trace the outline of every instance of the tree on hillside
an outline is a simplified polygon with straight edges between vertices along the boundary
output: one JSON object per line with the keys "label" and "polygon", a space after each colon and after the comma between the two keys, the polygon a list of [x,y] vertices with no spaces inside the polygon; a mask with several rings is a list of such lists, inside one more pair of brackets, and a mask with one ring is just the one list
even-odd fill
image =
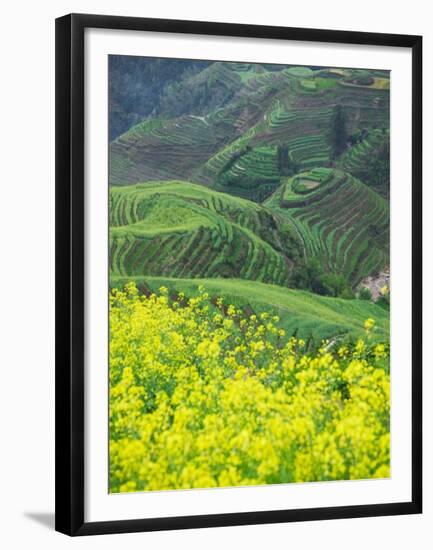
{"label": "tree on hillside", "polygon": [[389,199],[390,175],[390,147],[389,134],[382,132],[380,141],[375,141],[373,146],[369,146],[367,150],[369,154],[361,154],[357,157],[358,161],[356,166],[351,171],[354,176],[370,186],[382,196]]}
{"label": "tree on hillside", "polygon": [[346,146],[348,138],[347,130],[346,125],[346,116],[340,104],[335,106],[332,121],[331,136],[333,151],[333,157],[335,158],[339,156],[344,150]]}
{"label": "tree on hillside", "polygon": [[289,153],[288,145],[283,143],[279,143],[277,147],[277,161],[279,174],[282,176],[291,176],[297,172],[299,168],[298,164],[291,160]]}
{"label": "tree on hillside", "polygon": [[325,271],[320,261],[316,258],[311,258],[303,264],[299,264],[294,270],[292,274],[292,283],[294,287],[309,290],[317,294],[345,298],[353,298],[353,294],[350,285],[343,275]]}
{"label": "tree on hillside", "polygon": [[377,147],[372,156],[369,168],[368,179],[367,179],[376,190],[383,196],[387,198],[389,197],[390,178],[390,144],[389,138]]}
{"label": "tree on hillside", "polygon": [[279,143],[277,149],[277,156],[278,168],[280,175],[285,176],[289,176],[289,163],[288,148],[287,144]]}

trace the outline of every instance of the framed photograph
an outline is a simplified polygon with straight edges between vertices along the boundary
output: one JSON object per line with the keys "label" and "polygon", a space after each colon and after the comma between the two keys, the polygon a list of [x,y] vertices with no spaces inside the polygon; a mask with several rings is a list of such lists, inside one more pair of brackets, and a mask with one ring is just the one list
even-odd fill
{"label": "framed photograph", "polygon": [[422,509],[421,384],[421,282],[422,38],[417,36],[74,14],[56,19],[56,529],[68,536],[420,513]]}

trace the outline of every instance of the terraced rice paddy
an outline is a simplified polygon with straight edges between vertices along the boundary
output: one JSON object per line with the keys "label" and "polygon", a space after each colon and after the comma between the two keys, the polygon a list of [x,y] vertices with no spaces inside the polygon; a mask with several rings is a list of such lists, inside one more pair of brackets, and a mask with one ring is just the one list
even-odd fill
{"label": "terraced rice paddy", "polygon": [[274,196],[270,199],[269,204],[274,207],[288,208],[292,208],[296,206],[303,206],[312,202],[325,194],[330,194],[337,190],[339,186],[345,177],[343,174],[336,174],[333,169],[321,167],[319,168],[314,168],[309,171],[300,173],[288,179],[276,194],[279,197],[276,203]]}
{"label": "terraced rice paddy", "polygon": [[292,266],[282,242],[277,223],[272,214],[254,203],[208,190],[200,186],[182,182],[158,182],[125,187],[112,188],[110,194],[110,270],[117,275],[165,275],[175,277],[238,277],[284,285],[288,283]]}
{"label": "terraced rice paddy", "polygon": [[194,167],[202,164],[211,156],[218,146],[218,135],[204,117],[189,116],[167,121],[161,121],[157,124],[151,124],[146,121],[140,126],[134,128],[121,136],[111,144],[110,153],[110,180],[112,184],[124,184],[155,179],[163,180],[190,174]]}
{"label": "terraced rice paddy", "polygon": [[314,190],[322,186],[333,177],[334,171],[329,168],[319,167],[321,168],[314,168],[307,172],[298,174],[290,179],[292,180],[286,184],[286,188],[284,192],[284,197],[287,199],[289,193],[297,195],[302,194],[309,194]]}
{"label": "terraced rice paddy", "polygon": [[318,144],[329,153],[328,145],[329,135],[329,127],[333,112],[333,108],[315,107],[307,109],[284,108],[279,101],[267,118],[267,132],[259,137],[271,143],[275,143],[279,141],[283,141],[288,144],[292,157],[298,150],[304,150],[303,159],[308,158],[308,148]]}
{"label": "terraced rice paddy", "polygon": [[277,152],[276,147],[267,147],[257,147],[248,151],[244,154],[240,156],[238,161],[233,164],[230,169],[220,174],[219,180],[222,184],[227,186],[234,185],[241,186],[245,185],[249,188],[268,182],[279,182],[280,175],[277,162]]}
{"label": "terraced rice paddy", "polygon": [[389,240],[389,207],[387,201],[363,183],[349,175],[336,171],[332,179],[323,190],[319,188],[305,195],[299,195],[294,191],[289,181],[265,203],[269,208],[273,208],[292,223],[303,241],[306,256],[316,258],[331,272],[342,274],[355,286],[366,275],[379,269],[389,262],[388,244]]}
{"label": "terraced rice paddy", "polygon": [[[210,185],[217,189],[260,201],[275,190],[275,185],[270,185],[279,175],[275,165],[273,148],[282,143],[288,146],[290,158],[303,170],[332,163],[332,119],[336,105],[342,105],[347,119],[347,129],[349,133],[365,127],[381,128],[387,126],[389,118],[389,93],[384,83],[385,76],[372,72],[375,86],[349,86],[345,81],[348,77],[347,70],[334,69],[315,71],[305,67],[293,67],[271,72],[262,67],[244,63],[214,63],[188,82],[195,94],[201,89],[203,102],[209,101],[212,85],[221,96],[223,105],[198,115],[191,114],[167,119],[160,117],[147,120],[128,131],[110,145],[110,183],[118,185],[147,181],[166,180],[180,178]],[[221,181],[221,172],[233,156],[239,154],[248,144],[253,150],[232,167],[229,174]],[[257,186],[262,186],[261,192],[257,192]]]}
{"label": "terraced rice paddy", "polygon": [[[289,285],[294,263],[316,258],[326,271],[343,275],[354,289],[363,276],[376,271],[389,263],[388,242],[389,206],[377,193],[366,169],[377,151],[389,137],[389,78],[386,72],[331,68],[318,70],[293,66],[270,71],[264,66],[245,63],[215,63],[186,81],[200,100],[199,114],[193,112],[179,117],[150,117],[115,140],[110,147],[110,180],[112,188],[111,268],[118,275],[160,275],[176,277],[236,277]],[[333,125],[337,104],[343,113],[347,135],[362,133],[363,139],[335,159]],[[369,86],[351,85],[350,80],[368,78],[373,81]],[[282,170],[281,151],[287,154],[286,171]],[[179,180],[194,181],[202,186],[179,182]],[[127,184],[146,181],[133,188]],[[126,186],[123,194],[116,186]],[[234,197],[254,200],[255,204]],[[224,192],[212,194],[211,189]],[[219,95],[219,103],[212,94]]]}

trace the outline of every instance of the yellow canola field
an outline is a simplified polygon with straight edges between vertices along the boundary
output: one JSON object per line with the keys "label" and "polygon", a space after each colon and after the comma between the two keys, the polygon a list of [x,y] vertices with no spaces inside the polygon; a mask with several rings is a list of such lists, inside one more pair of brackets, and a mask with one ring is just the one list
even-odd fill
{"label": "yellow canola field", "polygon": [[110,301],[110,492],[118,492],[217,487],[331,480],[377,478],[389,477],[390,452],[389,447],[389,344],[369,343],[369,337],[374,328],[374,319],[366,319],[364,338],[353,343],[337,346],[332,342],[325,342],[315,353],[306,353],[304,341],[286,335],[278,325],[279,319],[266,314],[246,316],[244,312],[209,296],[203,287],[197,297],[187,298],[181,293],[173,299],[162,286],[158,295],[143,296],[131,282],[123,291],[112,290]]}

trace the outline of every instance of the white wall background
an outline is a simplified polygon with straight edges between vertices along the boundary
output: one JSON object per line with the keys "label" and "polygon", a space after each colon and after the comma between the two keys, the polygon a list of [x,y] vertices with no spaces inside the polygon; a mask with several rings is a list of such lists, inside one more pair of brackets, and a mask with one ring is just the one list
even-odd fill
{"label": "white wall background", "polygon": [[[424,121],[425,193],[424,262],[426,283],[433,278],[433,217],[430,212],[433,200],[429,161],[433,148],[431,91],[433,87],[433,43],[432,16],[428,0],[381,2],[374,0],[355,2],[339,0],[293,2],[273,0],[258,3],[225,0],[209,3],[190,0],[161,0],[153,3],[131,0],[97,2],[93,0],[46,0],[42,2],[12,2],[2,6],[1,47],[0,123],[1,159],[0,216],[1,231],[0,308],[2,352],[0,356],[0,541],[6,549],[33,547],[48,549],[79,548],[116,548],[123,545],[133,549],[142,547],[188,549],[249,547],[348,549],[408,548],[427,549],[433,545],[433,401],[428,399],[433,380],[430,355],[425,353],[424,462],[425,513],[421,516],[358,519],[294,524],[240,527],[70,539],[53,531],[54,487],[54,90],[54,18],[70,12],[83,12],[154,17],[414,34],[424,34]],[[433,305],[431,287],[425,283],[425,341],[429,347],[433,325],[429,310]]]}

